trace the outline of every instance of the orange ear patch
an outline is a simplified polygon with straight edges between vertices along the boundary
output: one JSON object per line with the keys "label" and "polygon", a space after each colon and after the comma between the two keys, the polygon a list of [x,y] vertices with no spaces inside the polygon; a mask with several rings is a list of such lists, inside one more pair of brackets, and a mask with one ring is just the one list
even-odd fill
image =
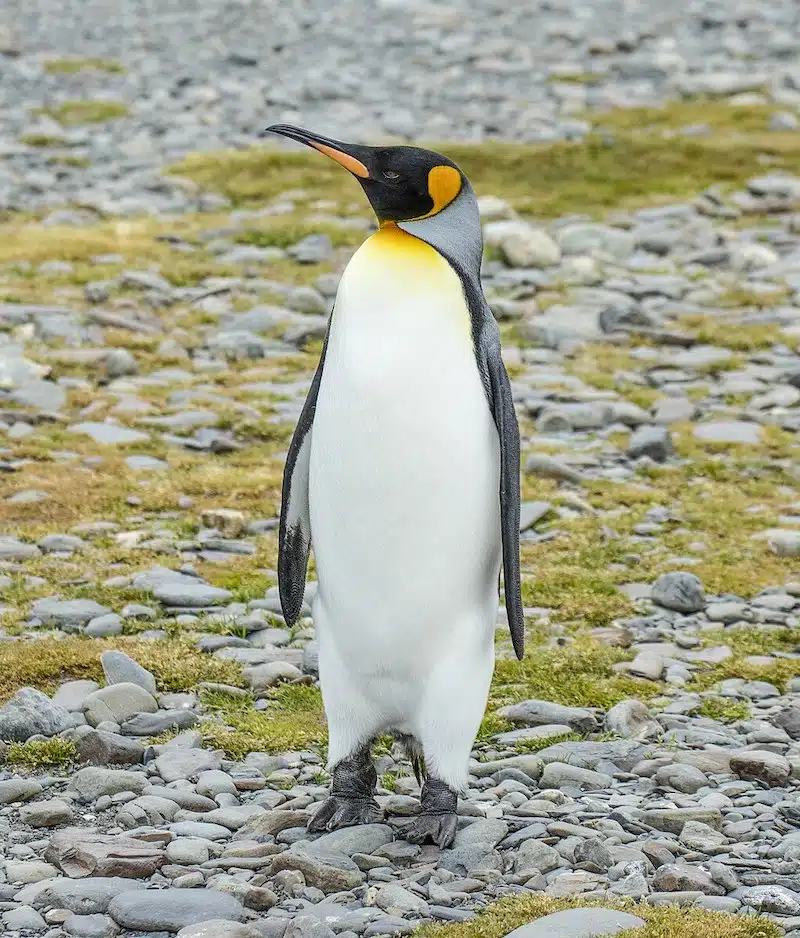
{"label": "orange ear patch", "polygon": [[462,186],[462,178],[458,170],[451,166],[439,165],[430,170],[428,177],[428,190],[433,202],[433,207],[429,212],[415,220],[423,219],[437,214],[451,203],[460,193]]}

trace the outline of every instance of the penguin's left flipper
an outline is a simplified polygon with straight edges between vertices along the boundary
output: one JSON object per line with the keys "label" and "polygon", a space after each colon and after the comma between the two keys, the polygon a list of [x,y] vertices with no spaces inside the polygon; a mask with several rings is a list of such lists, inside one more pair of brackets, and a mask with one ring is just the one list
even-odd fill
{"label": "penguin's left flipper", "polygon": [[501,460],[500,499],[505,603],[513,647],[518,659],[522,660],[524,652],[524,617],[521,593],[520,560],[520,438],[510,382],[501,355],[501,349],[497,327],[492,320],[490,327],[482,330],[478,339],[478,349],[488,380],[491,408],[499,439]]}
{"label": "penguin's left flipper", "polygon": [[323,372],[329,333],[326,333],[321,356],[289,448],[284,469],[279,534],[278,575],[279,591],[284,618],[290,627],[296,622],[302,608],[311,538],[309,503],[309,475],[311,435],[319,390]]}

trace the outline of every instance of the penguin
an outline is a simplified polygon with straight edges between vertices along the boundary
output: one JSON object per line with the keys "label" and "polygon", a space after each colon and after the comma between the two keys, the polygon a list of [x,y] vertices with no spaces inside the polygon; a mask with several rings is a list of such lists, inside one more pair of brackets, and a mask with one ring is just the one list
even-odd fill
{"label": "penguin", "polygon": [[360,183],[380,225],[351,258],[341,278],[318,365],[286,457],[279,528],[278,580],[284,619],[295,624],[303,601],[309,550],[313,543],[318,582],[312,610],[318,643],[320,684],[329,732],[330,794],[309,821],[309,831],[323,832],[380,819],[370,746],[377,735],[388,733],[405,742],[417,770],[424,764],[420,811],[403,833],[407,841],[449,847],[457,834],[457,796],[467,788],[470,752],[485,710],[494,664],[494,640],[502,565],[506,609],[514,651],[522,659],[524,638],[519,562],[520,440],[510,384],[501,356],[499,331],[481,288],[482,235],[477,200],[467,178],[453,161],[438,153],[411,146],[377,147],[345,143],[291,125],[275,124],[265,130],[308,145],[337,162]]}

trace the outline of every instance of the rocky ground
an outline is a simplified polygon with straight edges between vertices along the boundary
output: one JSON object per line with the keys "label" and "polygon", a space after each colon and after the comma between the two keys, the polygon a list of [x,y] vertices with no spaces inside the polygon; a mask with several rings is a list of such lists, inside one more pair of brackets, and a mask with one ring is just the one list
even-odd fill
{"label": "rocky ground", "polygon": [[[129,4],[111,22],[99,5],[5,4],[0,57],[0,807],[0,922],[8,935],[86,938],[183,933],[183,938],[370,938],[445,923],[454,938],[498,938],[528,921],[525,938],[623,932],[645,938],[800,936],[800,200],[796,5],[550,4],[535,14],[381,3],[381,29],[352,29],[372,5],[276,5],[269,30],[253,29],[260,5]],[[453,850],[411,846],[401,836],[420,794],[409,765],[387,739],[375,746],[384,823],[310,838],[304,825],[326,793],[325,735],[309,606],[298,628],[287,629],[277,600],[275,531],[283,457],[317,358],[342,265],[373,226],[359,188],[320,157],[281,150],[207,151],[251,145],[260,126],[280,118],[353,138],[447,138],[480,194],[486,244],[484,286],[501,327],[523,435],[523,587],[530,638],[525,662],[512,660],[502,615],[498,623],[498,666]],[[561,141],[506,148],[486,139]]]}

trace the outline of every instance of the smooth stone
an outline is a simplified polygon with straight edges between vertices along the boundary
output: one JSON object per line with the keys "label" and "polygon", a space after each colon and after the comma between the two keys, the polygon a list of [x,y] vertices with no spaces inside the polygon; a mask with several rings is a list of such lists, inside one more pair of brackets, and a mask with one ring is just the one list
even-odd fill
{"label": "smooth stone", "polygon": [[703,586],[698,577],[690,573],[676,571],[661,575],[654,583],[651,596],[654,603],[668,609],[683,613],[694,613],[703,609],[705,602],[705,596]]}
{"label": "smooth stone", "polygon": [[36,689],[23,686],[0,710],[0,740],[24,742],[34,735],[54,736],[66,730],[71,724],[70,714],[62,707],[55,705],[51,699]]}
{"label": "smooth stone", "polygon": [[241,922],[244,917],[243,907],[237,899],[226,893],[211,889],[187,890],[171,888],[164,890],[124,893],[111,900],[108,907],[108,915],[124,928],[139,931],[159,931],[176,932],[187,926],[219,919]]}
{"label": "smooth stone", "polygon": [[84,714],[89,724],[95,727],[106,721],[121,724],[138,713],[145,712],[154,713],[158,711],[158,705],[154,697],[138,684],[130,683],[121,683],[108,686],[87,696],[84,702]]}
{"label": "smooth stone", "polygon": [[136,684],[142,688],[151,695],[155,696],[157,691],[155,678],[152,674],[123,652],[115,650],[105,651],[101,656],[101,662],[107,685],[124,684]]}
{"label": "smooth stone", "polygon": [[639,917],[626,912],[599,907],[579,907],[554,913],[532,921],[510,932],[506,938],[603,938],[615,935],[622,931],[644,927],[647,923]]}

